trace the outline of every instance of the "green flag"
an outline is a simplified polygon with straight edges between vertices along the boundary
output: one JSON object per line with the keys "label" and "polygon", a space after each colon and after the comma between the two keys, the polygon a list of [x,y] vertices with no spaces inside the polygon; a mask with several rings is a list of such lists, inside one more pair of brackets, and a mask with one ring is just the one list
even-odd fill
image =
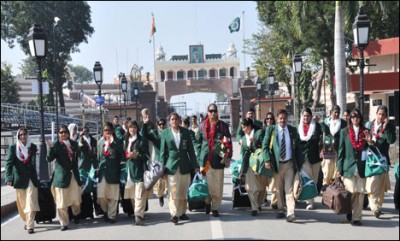
{"label": "green flag", "polygon": [[236,17],[229,26],[230,33],[237,32],[240,30],[240,21],[241,21],[240,17]]}

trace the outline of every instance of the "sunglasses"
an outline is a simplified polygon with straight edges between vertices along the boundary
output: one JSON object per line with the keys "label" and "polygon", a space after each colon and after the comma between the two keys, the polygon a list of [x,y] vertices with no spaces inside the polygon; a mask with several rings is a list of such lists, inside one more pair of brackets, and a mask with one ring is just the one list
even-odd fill
{"label": "sunglasses", "polygon": [[109,130],[111,129],[105,129],[102,131],[107,132],[111,131]]}
{"label": "sunglasses", "polygon": [[360,116],[356,115],[352,115],[351,118],[362,118]]}
{"label": "sunglasses", "polygon": [[213,113],[217,113],[217,110],[213,109],[212,110],[208,110],[208,112]]}
{"label": "sunglasses", "polygon": [[159,126],[165,126],[165,123],[158,123]]}
{"label": "sunglasses", "polygon": [[60,131],[59,134],[68,134],[68,132],[66,131]]}

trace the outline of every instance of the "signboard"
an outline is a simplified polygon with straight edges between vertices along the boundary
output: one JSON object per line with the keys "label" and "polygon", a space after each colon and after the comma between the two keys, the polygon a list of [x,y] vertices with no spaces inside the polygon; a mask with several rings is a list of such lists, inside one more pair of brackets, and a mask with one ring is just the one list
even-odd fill
{"label": "signboard", "polygon": [[[37,80],[32,82],[32,94],[34,94],[38,95],[39,93],[39,84]],[[43,94],[49,94],[49,83],[47,82],[42,82],[42,86]]]}
{"label": "signboard", "polygon": [[373,106],[378,106],[382,105],[382,99],[375,99],[377,100],[373,100]]}
{"label": "signboard", "polygon": [[96,104],[100,105],[104,104],[105,98],[102,96],[97,96],[96,99]]}

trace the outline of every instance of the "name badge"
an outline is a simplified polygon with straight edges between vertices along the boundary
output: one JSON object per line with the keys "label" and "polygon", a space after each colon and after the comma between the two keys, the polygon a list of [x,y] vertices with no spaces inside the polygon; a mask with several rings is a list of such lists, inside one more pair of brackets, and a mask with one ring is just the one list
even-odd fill
{"label": "name badge", "polygon": [[182,150],[187,150],[187,143],[188,145],[187,140],[182,140],[182,144],[181,147],[182,145]]}

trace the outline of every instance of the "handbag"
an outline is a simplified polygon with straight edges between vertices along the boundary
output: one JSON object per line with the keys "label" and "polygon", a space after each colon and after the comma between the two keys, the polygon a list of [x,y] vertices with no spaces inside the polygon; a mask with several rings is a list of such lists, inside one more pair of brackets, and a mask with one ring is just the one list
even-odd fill
{"label": "handbag", "polygon": [[367,149],[367,153],[365,169],[365,177],[369,177],[377,175],[380,175],[387,172],[388,170],[388,164],[387,159],[384,155],[383,156],[379,150],[379,148],[375,147],[375,148],[377,152],[374,152],[369,146]]}
{"label": "handbag", "polygon": [[343,182],[340,177],[337,177],[331,185],[329,185],[323,193],[322,198],[322,204],[326,206],[332,210],[337,214],[351,214],[352,212],[351,196],[351,192],[348,192],[345,188]]}
{"label": "handbag", "polygon": [[191,201],[201,202],[206,200],[205,199],[209,196],[209,191],[207,182],[205,178],[204,179],[200,173],[201,172],[197,172],[193,178],[192,183],[189,187],[188,192],[188,200]]}
{"label": "handbag", "polygon": [[252,169],[256,175],[266,176],[268,177],[272,177],[274,172],[272,168],[268,169],[265,166],[263,159],[262,149],[261,148],[257,148],[256,151],[251,154],[249,160],[249,164]]}
{"label": "handbag", "polygon": [[149,160],[148,162],[148,166],[149,170],[146,170],[144,173],[144,185],[147,191],[151,190],[156,182],[157,182],[159,178],[163,175],[165,167],[164,166],[161,162],[153,160]]}

